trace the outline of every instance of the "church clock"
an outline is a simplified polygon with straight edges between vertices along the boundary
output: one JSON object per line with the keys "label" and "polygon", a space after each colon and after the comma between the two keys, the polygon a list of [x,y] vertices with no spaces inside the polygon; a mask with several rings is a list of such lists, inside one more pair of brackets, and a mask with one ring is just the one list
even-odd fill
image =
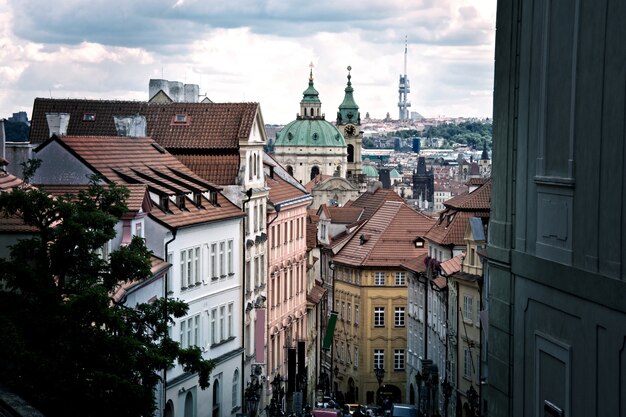
{"label": "church clock", "polygon": [[355,134],[356,130],[354,126],[352,125],[347,125],[344,130],[345,132],[348,136],[352,136]]}

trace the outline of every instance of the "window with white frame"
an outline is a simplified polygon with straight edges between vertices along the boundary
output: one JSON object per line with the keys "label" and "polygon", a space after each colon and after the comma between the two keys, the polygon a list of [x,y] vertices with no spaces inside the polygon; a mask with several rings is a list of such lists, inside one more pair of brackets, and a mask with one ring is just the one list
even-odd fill
{"label": "window with white frame", "polygon": [[394,370],[404,370],[405,368],[405,350],[403,349],[395,349],[394,352]]}
{"label": "window with white frame", "polygon": [[379,368],[384,369],[384,349],[374,349],[374,357],[373,355],[374,362],[373,360],[374,365],[374,369]]}
{"label": "window with white frame", "polygon": [[357,325],[359,324],[359,305],[355,305],[355,310],[354,314],[355,318],[354,320]]}
{"label": "window with white frame", "polygon": [[375,274],[374,285],[379,286],[381,286],[385,285],[385,279],[384,272],[375,272]]}
{"label": "window with white frame", "polygon": [[351,348],[350,343],[346,343],[346,364],[350,364],[352,363],[351,354]]}
{"label": "window with white frame", "polygon": [[395,285],[398,286],[402,286],[406,285],[406,276],[405,272],[396,272],[395,275]]}
{"label": "window with white frame", "polygon": [[238,385],[239,379],[239,371],[240,370],[236,369],[233,374],[232,387],[232,396],[231,400],[233,409],[237,407],[239,404],[239,387],[239,383]]}
{"label": "window with white frame", "polygon": [[196,345],[200,343],[200,318],[199,314],[182,320],[180,324],[180,341],[181,347],[186,348]]}
{"label": "window with white frame", "polygon": [[233,252],[234,242],[232,239],[227,241],[227,272],[230,276],[234,274],[234,257]]}
{"label": "window with white frame", "polygon": [[181,289],[185,289],[200,283],[200,247],[186,249],[181,251]]}
{"label": "window with white frame", "polygon": [[219,269],[220,273],[220,277],[226,277],[226,264],[225,260],[226,242],[222,240],[219,244],[219,262],[220,266]]}
{"label": "window with white frame", "polygon": [[404,327],[405,325],[405,307],[395,307],[394,317],[394,321],[395,327]]}
{"label": "window with white frame", "polygon": [[346,360],[345,359],[344,342],[341,342],[340,347],[340,360],[342,363]]}
{"label": "window with white frame", "polygon": [[211,274],[210,274],[212,279],[217,279],[218,277],[217,256],[217,242],[216,244],[215,242],[211,244],[210,252]]}
{"label": "window with white frame", "polygon": [[467,321],[471,322],[473,318],[473,297],[472,297],[468,295],[464,295],[463,310],[464,320]]}
{"label": "window with white frame", "polygon": [[343,320],[345,319],[345,302],[341,302],[341,314],[340,319]]}
{"label": "window with white frame", "polygon": [[352,318],[352,312],[351,303],[347,303],[347,321],[350,322],[351,322]]}
{"label": "window with white frame", "polygon": [[229,338],[234,336],[234,322],[233,315],[234,307],[234,303],[230,303],[229,305],[228,303],[228,310],[227,329],[228,327],[227,333],[227,337]]}
{"label": "window with white frame", "polygon": [[[169,294],[173,293],[174,287],[173,278],[171,272],[171,266],[167,271],[165,275],[165,279],[167,283],[167,293]],[[167,262],[171,265],[172,265],[173,259],[173,253],[169,252],[167,256]]]}
{"label": "window with white frame", "polygon": [[357,368],[359,365],[359,350],[358,346],[355,346],[354,349],[354,364]]}
{"label": "window with white frame", "polygon": [[385,308],[383,307],[375,307],[374,310],[374,326],[377,327],[384,327],[385,325]]}
{"label": "window with white frame", "polygon": [[218,342],[217,327],[217,308],[213,308],[215,309],[212,309],[210,314],[211,322],[211,344],[215,344]]}
{"label": "window with white frame", "polygon": [[260,283],[263,284],[265,283],[265,261],[264,256],[263,254],[259,256],[260,262],[258,274],[260,278]]}
{"label": "window with white frame", "polygon": [[226,319],[225,314],[226,316],[226,306],[220,306],[219,313],[219,327],[220,339],[221,341],[226,339],[225,321]]}

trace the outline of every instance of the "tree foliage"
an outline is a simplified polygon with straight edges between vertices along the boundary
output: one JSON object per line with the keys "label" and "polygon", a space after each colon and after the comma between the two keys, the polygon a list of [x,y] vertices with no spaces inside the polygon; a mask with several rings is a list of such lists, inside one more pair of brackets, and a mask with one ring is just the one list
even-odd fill
{"label": "tree foliage", "polygon": [[437,126],[433,126],[428,129],[425,136],[429,138],[443,138],[452,143],[458,143],[465,144],[475,149],[481,149],[485,140],[489,147],[492,140],[492,124],[476,121],[468,121],[457,124],[451,123],[445,123]]}
{"label": "tree foliage", "polygon": [[168,336],[169,324],[186,314],[188,306],[180,300],[162,299],[130,308],[114,301],[112,295],[121,281],[137,281],[150,276],[150,253],[141,238],[134,237],[131,243],[112,253],[108,261],[101,258],[99,249],[115,235],[114,227],[126,210],[127,189],[115,185],[101,186],[94,177],[88,189],[75,196],[52,197],[37,188],[26,186],[0,194],[0,215],[18,215],[37,229],[32,238],[20,241],[11,247],[10,258],[0,260],[0,279],[6,288],[0,294],[0,383],[20,394],[48,416],[151,416],[155,408],[154,388],[160,379],[160,372],[178,361],[188,372],[198,372],[202,389],[207,387],[213,362],[202,359],[198,347],[183,349]]}

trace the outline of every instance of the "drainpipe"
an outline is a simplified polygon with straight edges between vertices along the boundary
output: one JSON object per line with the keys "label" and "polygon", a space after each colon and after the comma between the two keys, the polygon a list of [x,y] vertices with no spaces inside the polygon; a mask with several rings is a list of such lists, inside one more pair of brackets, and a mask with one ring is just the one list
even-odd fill
{"label": "drainpipe", "polygon": [[[166,376],[167,372],[167,368],[164,368],[163,373],[163,416],[165,417],[165,413],[167,401],[166,388],[167,390],[167,381]],[[164,253],[166,262],[168,261],[168,250],[169,244],[173,242],[176,238],[177,229],[173,229],[172,232],[172,238],[165,243],[164,249]],[[168,287],[169,273],[165,275],[164,290],[164,296],[166,302],[168,295]],[[167,320],[168,315],[167,310],[167,304],[165,304],[164,316]]]}
{"label": "drainpipe", "polygon": [[[241,330],[243,353],[241,363],[241,405],[243,410],[245,403],[245,362],[247,351],[246,353],[245,326],[246,302],[246,256],[247,217],[246,215],[243,219],[242,248],[242,258],[243,262],[242,275],[242,309]],[[245,214],[245,205],[250,202],[253,191],[250,187],[245,193],[248,199],[242,200],[242,210]]]}

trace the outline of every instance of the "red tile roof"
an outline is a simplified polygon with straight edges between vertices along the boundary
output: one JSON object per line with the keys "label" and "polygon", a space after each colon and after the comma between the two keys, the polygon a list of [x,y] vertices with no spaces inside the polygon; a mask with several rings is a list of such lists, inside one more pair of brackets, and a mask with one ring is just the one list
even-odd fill
{"label": "red tile roof", "polygon": [[184,153],[178,153],[173,155],[192,171],[205,180],[218,185],[231,185],[236,184],[239,172],[240,157],[238,153],[219,155],[200,155]]}
{"label": "red tile roof", "polygon": [[[161,148],[150,138],[108,137],[90,136],[86,137],[72,136],[53,137],[37,149],[43,148],[53,141],[57,141],[94,171],[104,176],[107,180],[122,184],[145,184],[149,190],[160,195],[179,196],[197,192],[201,193],[219,189],[196,175],[173,156]],[[217,197],[218,206],[214,206],[203,196],[201,207],[197,207],[185,196],[185,208],[181,209],[172,203],[167,213],[160,209],[152,210],[151,216],[168,227],[174,228],[244,216],[242,211],[218,192]]]}
{"label": "red tile roof", "polygon": [[331,175],[318,174],[317,176],[312,179],[312,180],[305,184],[305,189],[306,187],[307,192],[311,193],[313,188],[325,180],[334,177]]}
{"label": "red tile roof", "polygon": [[358,221],[361,217],[365,209],[358,207],[328,207],[328,211],[330,215],[331,223],[352,224]]}
{"label": "red tile roof", "polygon": [[360,195],[356,200],[347,202],[343,207],[357,207],[365,209],[361,218],[364,219],[370,219],[386,201],[390,201],[405,202],[395,191],[388,189],[378,188],[374,193],[366,192]]}
{"label": "red tile roof", "polygon": [[403,262],[401,266],[411,271],[418,273],[426,271],[425,259],[428,255],[426,252],[416,257],[411,258]]}
{"label": "red tile roof", "polygon": [[[0,212],[0,233],[34,233],[39,232],[37,228],[33,226],[25,224],[25,223],[21,216],[14,213],[4,213]],[[13,188],[18,187],[23,184],[22,180],[15,176],[6,172],[0,171],[0,193],[5,192],[10,192]]]}
{"label": "red tile roof", "polygon": [[0,192],[5,191],[10,191],[12,188],[20,186],[23,182],[21,179],[9,173],[0,171]]}
{"label": "red tile roof", "polygon": [[[147,197],[146,195],[148,191],[146,184],[123,184],[129,191],[129,196],[126,201],[126,203],[129,212],[137,212],[141,210],[144,202]],[[49,184],[37,184],[36,186],[42,190],[53,196],[74,195],[78,195],[81,191],[85,191],[89,188],[88,184],[77,185],[75,184],[71,185]]]}
{"label": "red tile roof", "polygon": [[[259,107],[258,103],[153,103],[134,101],[36,98],[34,102],[30,134],[30,141],[35,144],[43,143],[50,136],[45,113],[58,112],[70,114],[67,134],[81,136],[117,136],[113,116],[121,116],[142,115],[146,117],[147,125],[147,135],[152,137],[161,145],[169,149],[238,149],[240,139],[249,137]],[[186,114],[188,122],[179,124],[173,123],[175,115]],[[91,113],[95,115],[94,121],[82,121],[85,113]]]}
{"label": "red tile roof", "polygon": [[460,246],[465,245],[464,234],[470,217],[489,217],[490,213],[490,209],[491,179],[471,193],[467,192],[444,202],[445,209],[440,214],[436,223],[426,235],[426,239],[441,245],[451,245]]}
{"label": "red tile roof", "polygon": [[403,263],[426,252],[426,248],[415,248],[414,239],[425,234],[433,224],[433,219],[410,208],[403,202],[387,201],[382,206],[360,229],[340,251],[334,258],[334,262],[355,266],[399,266]]}
{"label": "red tile roof", "polygon": [[[295,199],[307,197],[308,194],[282,178],[278,175],[274,175],[273,178],[266,174],[266,186],[270,188],[269,197],[272,203],[280,203]],[[305,203],[308,204],[309,200]]]}
{"label": "red tile roof", "polygon": [[319,303],[326,291],[326,289],[317,281],[316,280],[315,284],[307,295],[307,301],[309,304],[316,305]]}
{"label": "red tile roof", "polygon": [[461,271],[461,266],[464,256],[465,255],[461,254],[439,264],[442,271],[442,274],[448,276],[460,271]]}
{"label": "red tile roof", "polygon": [[307,249],[310,250],[316,247],[318,242],[317,239],[317,224],[315,223],[307,223],[306,226],[306,239]]}

